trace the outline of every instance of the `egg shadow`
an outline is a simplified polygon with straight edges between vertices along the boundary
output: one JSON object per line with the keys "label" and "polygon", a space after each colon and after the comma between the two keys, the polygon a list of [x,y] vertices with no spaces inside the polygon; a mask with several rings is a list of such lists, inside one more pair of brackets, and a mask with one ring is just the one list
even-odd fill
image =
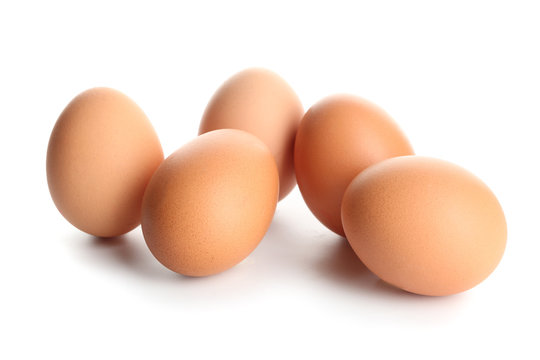
{"label": "egg shadow", "polygon": [[412,300],[420,300],[433,298],[412,293],[405,291],[385,282],[372,273],[357,256],[345,238],[335,235],[335,245],[331,246],[326,256],[322,257],[315,265],[320,275],[325,278],[344,287],[348,290],[354,292],[367,296],[399,298],[408,298]]}
{"label": "egg shadow", "polygon": [[144,281],[153,285],[164,285],[154,292],[152,296],[173,299],[180,295],[184,296],[188,293],[207,295],[207,299],[211,299],[218,292],[223,299],[232,298],[239,295],[238,287],[242,287],[243,293],[255,291],[259,285],[253,273],[237,266],[215,275],[198,277],[184,275],[171,271],[164,266],[155,258],[147,247],[141,232],[136,230],[121,236],[109,238],[103,238],[87,235],[87,240],[82,247],[83,256],[93,264],[110,271],[110,270],[123,272],[138,281]]}
{"label": "egg shadow", "polygon": [[[305,269],[333,286],[345,291],[354,296],[393,299],[407,299],[415,303],[427,301],[437,302],[456,297],[432,297],[414,294],[395,287],[381,280],[366,267],[356,255],[345,238],[335,234],[317,233],[306,234],[296,230],[291,230],[290,224],[282,217],[278,217],[273,220],[268,232],[269,236],[250,257],[254,261],[213,276],[205,277],[193,277],[181,275],[167,269],[156,260],[147,247],[139,229],[117,237],[105,238],[78,234],[76,239],[69,239],[84,259],[94,265],[127,273],[136,278],[154,282],[173,284],[188,284],[202,293],[205,286],[210,286],[214,291],[221,288],[221,293],[225,294],[239,284],[248,284],[253,288],[258,288],[261,277],[275,278],[276,273],[280,276],[287,276],[296,271]],[[307,250],[313,243],[313,236],[317,237],[316,243],[325,250],[313,256]]]}
{"label": "egg shadow", "polygon": [[343,288],[351,294],[386,301],[390,304],[409,305],[416,307],[438,309],[440,304],[445,306],[447,313],[449,308],[458,309],[466,297],[466,295],[462,293],[449,296],[429,296],[412,293],[401,289],[390,284],[384,281],[370,271],[356,255],[346,239],[335,234],[335,243],[331,246],[326,256],[319,259],[319,262],[314,265],[321,276],[334,284]]}
{"label": "egg shadow", "polygon": [[144,240],[133,232],[119,236],[107,238],[99,237],[88,235],[84,244],[85,256],[97,261],[110,267],[124,269],[137,276],[154,280],[169,280],[180,277],[180,275],[169,271],[164,271],[163,267],[154,259],[149,250],[145,249]]}
{"label": "egg shadow", "polygon": [[354,286],[362,285],[361,279],[371,278],[374,276],[364,264],[359,259],[354,252],[345,238],[336,235],[334,239],[335,241],[335,245],[331,246],[327,255],[322,258],[318,266],[322,274],[328,276],[333,280],[345,285]]}
{"label": "egg shadow", "polygon": [[[328,246],[327,253],[314,264],[315,269],[321,277],[349,291],[367,296],[371,293],[377,293],[398,292],[401,291],[383,282],[367,268],[361,260],[356,255],[346,239],[337,235],[333,235],[331,240],[335,243]],[[384,285],[376,288],[375,284],[381,281]]]}
{"label": "egg shadow", "polygon": [[[381,280],[367,268],[354,252],[346,238],[334,233],[317,231],[310,232],[291,226],[288,215],[277,213],[269,228],[267,236],[254,255],[258,258],[258,265],[266,268],[268,272],[289,274],[301,272],[306,269],[322,281],[326,281],[332,286],[353,294],[363,297],[378,297],[382,296],[391,297],[424,298],[423,296],[409,293],[393,286]],[[310,246],[318,247],[309,252]]]}
{"label": "egg shadow", "polygon": [[259,268],[254,271],[260,271],[267,275],[271,276],[277,272],[285,274],[289,274],[302,267],[302,264],[306,263],[310,253],[305,252],[307,244],[306,239],[302,235],[297,233],[295,229],[291,229],[291,225],[278,216],[275,216],[271,223],[265,236],[257,248],[250,256],[257,264]]}

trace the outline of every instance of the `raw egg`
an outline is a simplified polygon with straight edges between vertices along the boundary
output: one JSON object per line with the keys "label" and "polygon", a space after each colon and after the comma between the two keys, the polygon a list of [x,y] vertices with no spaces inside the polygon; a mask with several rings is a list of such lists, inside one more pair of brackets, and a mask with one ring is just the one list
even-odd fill
{"label": "raw egg", "polygon": [[181,274],[191,276],[204,276],[219,273],[237,264],[252,252],[264,236],[270,224],[278,201],[279,179],[277,167],[271,152],[265,144],[255,136],[241,130],[223,129],[205,133],[183,146],[167,158],[156,171],[148,186],[144,197],[142,211],[142,228],[145,240],[152,254],[167,268]]}
{"label": "raw egg", "polygon": [[370,165],[391,157],[413,154],[413,150],[408,140],[398,126],[387,113],[375,105],[359,97],[348,95],[334,95],[321,100],[310,108],[301,121],[296,138],[294,158],[299,189],[310,210],[326,227],[340,235],[344,236],[341,218],[341,201],[346,188],[355,176]]}
{"label": "raw egg", "polygon": [[274,157],[278,167],[280,179],[280,192],[279,199],[283,199],[296,185],[293,160],[294,142],[297,129],[304,112],[303,107],[298,97],[290,86],[278,75],[268,70],[253,68],[242,71],[225,82],[216,92],[207,106],[200,123],[199,134],[218,129],[231,128],[246,131],[258,137],[268,146]]}
{"label": "raw egg", "polygon": [[163,152],[158,138],[149,120],[137,104],[121,92],[108,88],[94,88],[81,93],[70,102],[58,118],[49,140],[46,165],[49,190],[55,205],[63,216],[76,227],[83,231],[96,236],[109,237],[123,234],[135,228],[140,222],[142,200],[146,185],[163,159]]}
{"label": "raw egg", "polygon": [[494,270],[501,259],[506,245],[507,230],[504,213],[495,195],[479,178],[459,166],[433,158],[414,156],[406,156],[385,160],[366,169],[353,180],[347,189],[343,199],[342,210],[343,226],[350,245],[365,265],[384,281],[412,293],[437,296],[455,294],[469,289],[480,283]]}

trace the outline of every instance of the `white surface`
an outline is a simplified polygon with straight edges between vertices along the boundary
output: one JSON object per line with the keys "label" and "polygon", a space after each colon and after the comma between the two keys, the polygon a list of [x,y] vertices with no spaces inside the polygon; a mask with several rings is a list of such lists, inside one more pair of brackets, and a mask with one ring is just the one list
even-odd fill
{"label": "white surface", "polygon": [[[0,119],[2,227],[0,270],[2,293],[0,300],[0,359],[219,358],[251,359],[312,358],[492,358],[539,358],[538,327],[540,320],[538,286],[540,242],[539,210],[540,30],[538,2],[507,1],[399,2],[288,2],[260,4],[253,2],[63,2],[48,1],[34,2],[0,2]],[[304,204],[297,189],[280,204],[269,232],[255,252],[239,266],[218,276],[200,279],[182,278],[159,265],[146,248],[139,228],[117,241],[98,240],[76,230],[60,216],[49,197],[45,174],[45,155],[49,134],[60,111],[81,90],[102,85],[117,88],[135,99],[153,121],[167,155],[197,134],[198,121],[210,96],[225,79],[246,66],[265,66],[281,74],[297,91],[306,108],[322,97],[335,92],[350,92],[366,97],[386,109],[404,129],[419,154],[444,158],[464,166],[480,176],[498,196],[506,213],[509,231],[507,251],[499,267],[483,284],[463,294],[444,298],[417,297],[388,287],[366,271],[340,239],[317,222]]]}

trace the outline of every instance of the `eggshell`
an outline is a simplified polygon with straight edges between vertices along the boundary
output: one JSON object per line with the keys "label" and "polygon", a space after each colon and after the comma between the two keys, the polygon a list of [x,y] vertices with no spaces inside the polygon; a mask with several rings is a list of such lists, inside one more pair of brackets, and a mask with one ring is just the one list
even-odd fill
{"label": "eggshell", "polygon": [[155,170],[163,159],[163,152],[158,138],[150,122],[142,110],[130,98],[116,90],[105,88],[94,88],[81,93],[70,102],[58,118],[50,137],[47,154],[47,178],[50,192],[55,205],[64,217],[77,228],[94,236],[107,237],[119,235],[130,231],[140,223],[141,205],[145,188]]}
{"label": "eggshell", "polygon": [[461,167],[438,159],[414,156],[408,156],[385,160],[366,169],[352,181],[343,198],[342,211],[343,224],[348,240],[355,252],[368,268],[385,281],[404,290],[418,294],[438,296],[458,293],[473,287],[485,279],[497,266],[505,249],[507,233],[505,218],[499,202],[491,191],[481,180]]}
{"label": "eggshell", "polygon": [[152,177],[145,194],[143,204],[142,227],[145,240],[152,253],[164,266],[178,273],[191,276],[205,276],[221,272],[237,264],[251,253],[259,243],[268,229],[277,204],[279,188],[278,171],[272,154],[263,142],[247,132],[230,129],[222,129],[203,134],[182,147],[167,158]]}
{"label": "eggshell", "polygon": [[284,198],[296,185],[293,160],[294,142],[297,129],[304,112],[303,107],[298,97],[293,90],[283,79],[273,72],[264,69],[252,68],[243,71],[235,75],[225,82],[216,92],[206,108],[200,124],[199,134],[218,129],[231,128],[247,131],[261,139],[269,148],[273,155],[278,167],[280,179],[280,200]]}
{"label": "eggshell", "polygon": [[321,100],[310,108],[302,120],[297,133],[294,156],[298,186],[307,205],[314,215],[327,227],[338,234],[344,236],[341,220],[341,201],[346,188],[355,176],[370,165],[391,157],[414,154],[409,142],[397,125],[382,109],[363,99],[352,95],[334,95]]}

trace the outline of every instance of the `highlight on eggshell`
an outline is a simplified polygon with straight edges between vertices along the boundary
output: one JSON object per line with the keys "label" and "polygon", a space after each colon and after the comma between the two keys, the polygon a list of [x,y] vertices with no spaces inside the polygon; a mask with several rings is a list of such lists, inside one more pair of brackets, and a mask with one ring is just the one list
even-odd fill
{"label": "highlight on eggshell", "polygon": [[294,160],[297,181],[301,193],[308,207],[321,223],[339,235],[345,236],[341,219],[341,202],[346,188],[355,176],[370,165],[391,157],[414,154],[412,147],[404,134],[391,117],[383,110],[371,102],[353,95],[333,95],[320,100],[309,109],[301,121],[296,137]]}
{"label": "highlight on eggshell", "polygon": [[47,153],[46,168],[48,185],[52,199],[60,212],[70,223],[84,232],[101,237],[111,237],[126,233],[139,225],[142,200],[145,188],[152,175],[163,159],[163,152],[158,138],[149,120],[139,106],[127,96],[116,90],[108,88],[94,88],[81,93],[69,103],[58,118],[50,136]]}
{"label": "highlight on eggshell", "polygon": [[294,91],[287,82],[278,75],[270,70],[259,68],[251,68],[242,71],[229,78],[215,93],[206,107],[200,123],[199,134],[218,129],[229,128],[244,130],[258,137],[268,146],[274,157],[278,167],[280,179],[280,200],[284,198],[296,185],[294,166],[294,143],[297,129],[304,112],[302,104]]}
{"label": "highlight on eggshell", "polygon": [[455,294],[476,286],[492,273],[502,258],[506,246],[507,230],[504,213],[495,195],[481,180],[467,170],[448,162],[434,158],[415,156],[405,156],[385,160],[368,168],[355,177],[344,194],[342,206],[343,225],[347,239],[356,254],[369,269],[384,281],[409,292],[424,295],[439,296]]}

